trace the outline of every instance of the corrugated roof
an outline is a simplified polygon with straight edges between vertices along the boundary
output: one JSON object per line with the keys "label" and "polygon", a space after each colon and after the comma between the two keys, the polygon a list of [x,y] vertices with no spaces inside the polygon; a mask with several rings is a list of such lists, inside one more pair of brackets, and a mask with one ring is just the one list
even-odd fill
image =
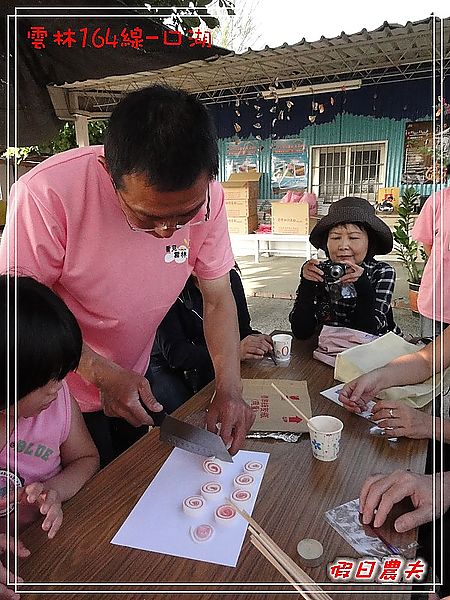
{"label": "corrugated roof", "polygon": [[[447,74],[450,68],[450,17],[442,20],[431,17],[420,21],[408,22],[404,25],[385,22],[372,32],[365,29],[353,34],[342,33],[332,39],[322,36],[319,40],[311,42],[304,39],[293,45],[284,44],[275,48],[266,47],[259,51],[250,49],[242,54],[233,53],[185,63],[150,72],[137,73],[132,76],[114,77],[67,84],[62,87],[77,94],[79,99],[91,97],[91,101],[99,92],[124,93],[130,89],[148,86],[153,83],[164,83],[182,88],[199,95],[206,102],[227,101],[234,97],[256,96],[276,81],[280,90],[285,85],[298,86],[360,78],[364,84],[430,77],[433,61],[440,58],[440,48],[439,37],[442,25],[443,29],[445,54],[444,65]],[[436,29],[437,43],[433,49],[433,29]]]}

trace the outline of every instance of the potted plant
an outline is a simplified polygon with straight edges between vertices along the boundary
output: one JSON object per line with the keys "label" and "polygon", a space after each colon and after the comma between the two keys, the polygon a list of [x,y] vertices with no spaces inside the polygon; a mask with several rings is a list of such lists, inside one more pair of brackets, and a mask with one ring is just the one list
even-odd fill
{"label": "potted plant", "polygon": [[406,188],[400,199],[398,209],[399,218],[394,230],[393,235],[395,243],[395,252],[405,267],[408,273],[409,293],[409,303],[412,311],[418,312],[417,305],[417,298],[424,266],[424,263],[418,264],[419,255],[424,259],[424,253],[422,248],[419,249],[419,244],[411,236],[411,231],[415,221],[413,216],[416,212],[416,208],[420,195],[415,189],[411,188]]}

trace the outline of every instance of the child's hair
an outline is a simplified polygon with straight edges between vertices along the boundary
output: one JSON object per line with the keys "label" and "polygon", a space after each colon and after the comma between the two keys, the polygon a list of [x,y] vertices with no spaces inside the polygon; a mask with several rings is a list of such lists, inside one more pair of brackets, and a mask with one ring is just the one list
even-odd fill
{"label": "child's hair", "polygon": [[[71,371],[76,369],[80,361],[82,346],[82,334],[76,319],[64,302],[49,288],[30,277],[18,276],[0,275],[0,367],[3,371],[2,378],[3,383],[0,389],[0,409],[5,409],[7,397],[7,363],[9,355],[9,373],[10,377],[8,402],[13,405],[15,398],[14,374],[16,345],[15,340],[17,334],[17,396],[18,400],[52,380],[61,380]],[[9,307],[9,325],[7,318]],[[9,330],[9,339],[6,337]]]}
{"label": "child's hair", "polygon": [[[332,229],[334,229],[338,227],[342,227],[346,228],[348,225],[352,225],[363,231],[367,234],[368,238],[368,248],[366,256],[367,259],[372,259],[376,253],[376,242],[374,239],[374,235],[373,231],[370,227],[365,224],[361,222],[348,222],[344,223],[339,223],[332,226],[328,231],[327,235],[327,239]],[[328,250],[327,255],[328,257]]]}

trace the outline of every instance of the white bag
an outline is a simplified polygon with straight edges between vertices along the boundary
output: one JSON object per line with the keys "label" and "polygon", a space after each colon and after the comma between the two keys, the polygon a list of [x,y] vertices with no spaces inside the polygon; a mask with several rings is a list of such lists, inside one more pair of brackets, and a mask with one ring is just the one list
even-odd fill
{"label": "white bag", "polygon": [[[412,344],[392,332],[390,332],[373,341],[363,345],[351,348],[340,353],[336,358],[334,378],[339,381],[348,382],[363,374],[385,365],[395,358],[416,352],[423,347]],[[401,400],[416,408],[421,408],[430,402],[434,396],[440,395],[441,375],[437,374],[435,381],[436,385],[433,391],[433,377],[419,384],[391,387],[379,393],[378,397],[383,400]],[[444,371],[443,378],[444,391],[446,391],[450,383],[450,367]]]}

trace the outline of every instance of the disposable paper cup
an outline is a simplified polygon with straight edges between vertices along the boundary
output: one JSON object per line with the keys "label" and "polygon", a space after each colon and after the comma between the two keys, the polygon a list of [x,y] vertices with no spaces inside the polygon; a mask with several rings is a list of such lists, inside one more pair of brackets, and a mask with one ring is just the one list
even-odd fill
{"label": "disposable paper cup", "polygon": [[324,416],[316,416],[309,419],[308,424],[312,449],[314,457],[322,461],[333,461],[337,458],[339,451],[339,446],[343,424],[340,420],[332,416]]}
{"label": "disposable paper cup", "polygon": [[281,361],[287,361],[290,359],[291,351],[292,336],[287,334],[277,334],[272,337],[274,352],[276,360]]}

